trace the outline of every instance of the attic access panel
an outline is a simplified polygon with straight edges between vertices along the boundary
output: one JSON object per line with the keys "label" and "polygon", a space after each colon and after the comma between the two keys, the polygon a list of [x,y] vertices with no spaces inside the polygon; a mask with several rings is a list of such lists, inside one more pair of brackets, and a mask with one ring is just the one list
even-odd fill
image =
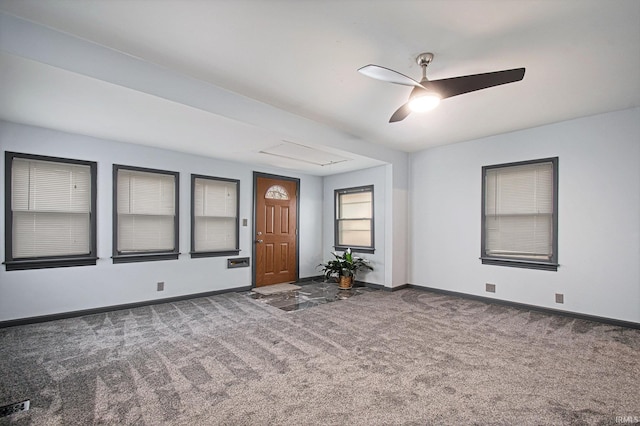
{"label": "attic access panel", "polygon": [[322,166],[327,166],[351,160],[350,158],[345,157],[303,145],[287,141],[283,141],[281,144],[259,151],[261,153],[285,158]]}

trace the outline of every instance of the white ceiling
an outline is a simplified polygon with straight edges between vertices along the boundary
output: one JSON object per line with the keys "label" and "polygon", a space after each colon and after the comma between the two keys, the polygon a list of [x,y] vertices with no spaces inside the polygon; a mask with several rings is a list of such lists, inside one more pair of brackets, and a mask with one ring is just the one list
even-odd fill
{"label": "white ceiling", "polygon": [[[238,0],[221,1],[0,0],[0,8],[13,23],[15,16],[82,39],[84,50],[71,46],[31,56],[24,52],[38,48],[25,45],[16,51],[5,28],[0,48],[0,118],[90,135],[211,156],[263,164],[322,175],[382,164],[389,150],[411,152],[432,147],[640,105],[640,1],[634,0],[479,0],[433,1],[371,0],[314,1]],[[436,54],[427,76],[436,79],[521,67],[526,67],[525,80],[444,100],[436,110],[389,125],[389,116],[407,99],[410,88],[369,79],[355,70],[370,63],[388,67],[419,80],[420,72],[414,57],[425,50]],[[88,47],[95,46],[93,54],[106,47],[120,52],[123,67],[89,69],[93,60]],[[341,161],[326,165],[260,153],[266,150],[283,152],[283,141],[303,146],[295,151],[309,160],[334,156]],[[144,61],[149,67],[124,63],[127,58]],[[133,75],[141,69],[147,77],[134,81]]]}

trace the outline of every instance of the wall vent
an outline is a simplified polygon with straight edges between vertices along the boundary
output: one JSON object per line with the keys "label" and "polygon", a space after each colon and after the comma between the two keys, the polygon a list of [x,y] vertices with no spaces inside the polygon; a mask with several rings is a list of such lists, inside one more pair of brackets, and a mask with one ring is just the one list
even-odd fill
{"label": "wall vent", "polygon": [[486,292],[495,293],[496,291],[496,284],[486,283]]}
{"label": "wall vent", "polygon": [[230,268],[235,268],[248,267],[250,266],[250,262],[249,257],[246,257],[242,258],[233,258],[227,259],[227,267]]}

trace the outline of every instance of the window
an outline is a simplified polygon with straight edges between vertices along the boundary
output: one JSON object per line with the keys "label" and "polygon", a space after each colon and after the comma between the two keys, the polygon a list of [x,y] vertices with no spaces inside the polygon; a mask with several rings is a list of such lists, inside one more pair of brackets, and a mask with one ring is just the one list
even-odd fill
{"label": "window", "polygon": [[191,230],[191,258],[212,256],[235,255],[239,253],[239,239],[238,235],[239,223],[238,215],[239,205],[239,181],[235,180],[196,175],[191,174],[192,201]]}
{"label": "window", "polygon": [[139,168],[119,165],[113,165],[114,178],[113,251],[113,262],[118,263],[157,260],[178,259],[178,202],[179,174],[175,172]]}
{"label": "window", "polygon": [[288,200],[290,199],[289,195],[286,189],[280,185],[273,185],[266,191],[265,195],[265,199],[269,199]]}
{"label": "window", "polygon": [[335,248],[341,250],[351,248],[359,252],[374,253],[373,200],[373,185],[354,188],[340,189],[335,191],[335,209],[336,213],[335,234]]}
{"label": "window", "polygon": [[56,267],[96,265],[96,163],[76,160],[5,152],[5,263],[7,271]]}
{"label": "window", "polygon": [[558,158],[550,158],[539,160],[483,167],[482,224],[482,240],[481,255],[482,263],[489,264],[551,270],[557,270],[557,232],[558,216],[557,212]]}

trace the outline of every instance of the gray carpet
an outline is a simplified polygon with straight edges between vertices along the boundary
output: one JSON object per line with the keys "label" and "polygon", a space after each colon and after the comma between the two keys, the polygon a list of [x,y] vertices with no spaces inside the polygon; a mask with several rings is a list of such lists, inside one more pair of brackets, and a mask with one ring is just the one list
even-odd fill
{"label": "gray carpet", "polygon": [[0,419],[0,423],[47,425],[133,424],[140,425],[289,425],[562,424],[609,424],[640,417],[640,331],[408,289],[392,293],[380,291],[295,312],[287,313],[240,294],[229,294],[0,330],[0,405],[31,399],[31,410]]}

